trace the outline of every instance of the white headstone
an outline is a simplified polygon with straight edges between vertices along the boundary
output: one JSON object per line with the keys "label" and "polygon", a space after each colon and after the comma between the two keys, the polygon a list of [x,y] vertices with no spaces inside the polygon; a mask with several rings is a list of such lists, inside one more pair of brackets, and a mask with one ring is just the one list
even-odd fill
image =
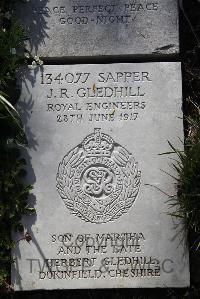
{"label": "white headstone", "polygon": [[65,0],[57,0],[41,1],[29,0],[25,3],[17,6],[18,12],[26,29],[31,42],[30,49],[33,55],[38,55],[44,57],[64,57],[107,56],[111,55],[116,56],[134,56],[151,55],[151,57],[159,55],[177,54],[179,50],[178,6],[177,0],[153,0],[131,1],[117,0],[111,2],[107,0],[102,1],[81,0],[83,1]]}
{"label": "white headstone", "polygon": [[30,71],[22,81],[22,92],[19,106],[27,131],[30,147],[28,153],[30,162],[27,181],[34,184],[33,196],[35,195],[37,215],[23,219],[25,226],[32,239],[30,244],[23,240],[18,242],[13,254],[16,259],[16,267],[12,271],[12,282],[16,290],[49,289],[103,288],[128,288],[185,287],[189,285],[188,253],[184,243],[185,238],[177,219],[172,218],[168,213],[172,212],[169,206],[167,194],[172,195],[176,194],[175,182],[169,174],[175,175],[169,155],[158,155],[170,151],[168,140],[177,148],[183,148],[179,138],[183,139],[181,75],[181,63],[134,63],[128,64],[81,65],[48,65],[36,71]]}

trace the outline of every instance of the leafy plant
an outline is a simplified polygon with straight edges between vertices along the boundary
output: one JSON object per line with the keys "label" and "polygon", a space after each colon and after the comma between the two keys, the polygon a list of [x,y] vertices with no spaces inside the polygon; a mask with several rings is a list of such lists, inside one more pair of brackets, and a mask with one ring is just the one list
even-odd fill
{"label": "leafy plant", "polygon": [[0,221],[0,285],[7,281],[10,274],[10,265],[13,261],[10,256],[10,249],[13,248],[14,244],[11,237],[11,231],[16,230],[23,231],[21,220],[22,215],[32,214],[34,211],[27,203],[27,198],[32,188],[31,186],[25,186],[20,179],[26,174],[23,168],[26,163],[24,159],[20,158],[20,152],[19,147],[27,145],[26,139],[18,113],[9,101],[5,97],[5,95],[0,94],[0,126],[1,130],[0,143]]}
{"label": "leafy plant", "polygon": [[24,168],[26,161],[20,157],[20,148],[28,145],[19,114],[14,107],[18,98],[18,93],[16,87],[15,73],[18,68],[26,62],[24,55],[23,43],[26,37],[23,29],[19,22],[12,17],[11,12],[15,1],[5,1],[1,0],[0,5],[0,89],[0,286],[7,286],[9,282],[10,272],[10,267],[13,260],[10,251],[15,245],[11,236],[11,231],[16,230],[23,231],[23,227],[21,221],[22,215],[32,214],[34,211],[27,203],[27,199],[32,187],[23,184],[22,179],[25,174]]}
{"label": "leafy plant", "polygon": [[176,179],[177,180],[178,196],[178,201],[176,195],[175,197],[171,197],[169,201],[172,206],[176,207],[176,211],[172,213],[172,215],[183,219],[186,227],[192,240],[192,247],[196,249],[196,250],[200,249],[200,107],[196,104],[193,103],[193,111],[192,116],[187,117],[188,129],[188,133],[185,139],[185,150],[183,151],[177,150],[169,141],[169,144],[173,152],[176,153],[179,159],[172,165],[176,170],[178,175]]}

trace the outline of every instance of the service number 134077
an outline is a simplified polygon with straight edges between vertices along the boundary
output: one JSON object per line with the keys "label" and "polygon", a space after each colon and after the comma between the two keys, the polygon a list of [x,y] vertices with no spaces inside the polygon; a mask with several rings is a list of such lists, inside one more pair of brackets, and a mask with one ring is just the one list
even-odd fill
{"label": "service number 134077", "polygon": [[41,84],[47,84],[49,85],[54,83],[61,84],[67,83],[70,84],[82,83],[82,84],[87,82],[90,76],[90,73],[70,73],[71,72],[64,74],[60,73],[55,75],[56,74],[48,73],[42,73],[41,76]]}

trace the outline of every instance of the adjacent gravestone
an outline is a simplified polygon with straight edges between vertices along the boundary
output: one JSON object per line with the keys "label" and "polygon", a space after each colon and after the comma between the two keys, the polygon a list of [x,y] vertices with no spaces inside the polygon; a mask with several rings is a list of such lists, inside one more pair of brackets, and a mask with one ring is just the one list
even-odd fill
{"label": "adjacent gravestone", "polygon": [[124,57],[130,55],[135,56],[148,55],[152,57],[159,55],[173,55],[179,53],[178,7],[177,0],[153,0],[131,1],[117,0],[111,2],[107,0],[99,1],[82,0],[77,2],[73,0],[48,0],[39,1],[31,0],[21,5],[21,12],[18,4],[18,13],[21,17],[30,38],[31,43],[29,48],[33,55],[38,55],[46,58],[57,57],[61,58],[66,57],[107,56],[112,55]]}
{"label": "adjacent gravestone", "polygon": [[181,224],[167,214],[171,211],[167,201],[169,196],[176,194],[175,182],[171,176],[174,172],[168,155],[159,155],[170,150],[167,139],[177,148],[183,148],[179,138],[183,139],[181,76],[181,63],[132,63],[134,64],[68,65],[45,66],[37,71],[30,71],[22,81],[22,91],[19,108],[26,126],[30,148],[28,152],[30,162],[27,181],[34,184],[34,194],[36,201],[37,216],[23,219],[25,226],[33,238],[29,245],[26,241],[20,241],[12,254],[16,259],[16,267],[12,271],[12,281],[16,290],[93,288],[184,287],[189,286],[189,275],[188,256]]}

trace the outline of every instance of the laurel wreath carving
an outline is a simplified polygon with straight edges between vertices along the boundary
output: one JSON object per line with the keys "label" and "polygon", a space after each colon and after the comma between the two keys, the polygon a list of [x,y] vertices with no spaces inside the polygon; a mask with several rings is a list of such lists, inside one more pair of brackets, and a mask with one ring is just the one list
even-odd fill
{"label": "laurel wreath carving", "polygon": [[123,172],[126,179],[125,180],[125,199],[126,197],[124,210],[122,210],[117,214],[112,219],[116,219],[129,210],[136,198],[138,194],[140,186],[141,180],[141,173],[138,169],[138,164],[135,160],[133,156],[124,148],[120,146],[117,146],[117,151],[115,150],[113,154],[113,159],[121,168]]}
{"label": "laurel wreath carving", "polygon": [[74,213],[74,205],[75,191],[73,183],[73,179],[72,179],[76,169],[80,163],[84,160],[83,155],[83,151],[80,150],[79,147],[75,148],[69,152],[69,154],[64,157],[62,161],[59,165],[58,169],[57,178],[56,176],[57,183],[56,187],[62,199],[64,200],[65,204],[69,210]]}

